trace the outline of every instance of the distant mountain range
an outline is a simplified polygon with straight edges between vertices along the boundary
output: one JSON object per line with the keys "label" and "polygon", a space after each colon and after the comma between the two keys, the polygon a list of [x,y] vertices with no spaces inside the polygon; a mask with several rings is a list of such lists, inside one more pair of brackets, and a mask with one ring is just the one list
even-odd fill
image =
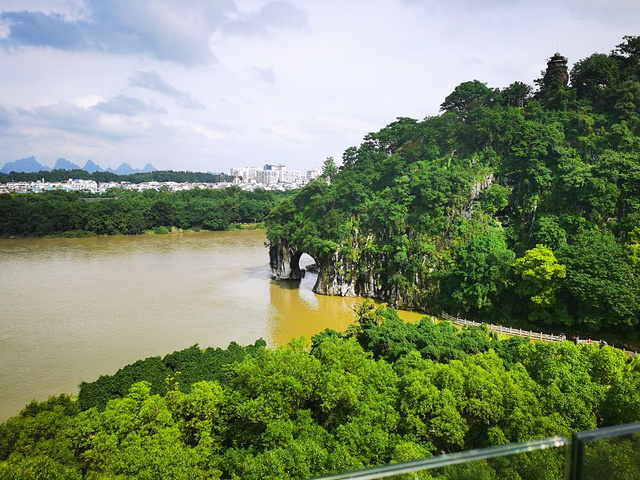
{"label": "distant mountain range", "polygon": [[110,168],[104,169],[91,160],[86,161],[84,168],[63,158],[58,158],[53,168],[39,163],[33,155],[29,157],[20,159],[14,161],[8,162],[0,169],[0,173],[8,174],[13,171],[31,173],[41,171],[48,171],[60,169],[69,170],[79,169],[84,170],[90,173],[107,171],[119,175],[125,175],[143,172],[152,172],[157,170],[152,164],[148,163],[141,169],[135,169],[127,163],[123,163],[115,170]]}

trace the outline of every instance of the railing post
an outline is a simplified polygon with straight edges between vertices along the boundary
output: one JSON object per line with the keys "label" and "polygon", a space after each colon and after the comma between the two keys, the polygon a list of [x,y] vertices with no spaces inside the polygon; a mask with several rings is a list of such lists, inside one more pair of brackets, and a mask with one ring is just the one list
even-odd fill
{"label": "railing post", "polygon": [[571,439],[571,443],[566,446],[567,450],[565,456],[565,480],[580,480],[582,473],[582,462],[584,454],[584,443],[574,433]]}

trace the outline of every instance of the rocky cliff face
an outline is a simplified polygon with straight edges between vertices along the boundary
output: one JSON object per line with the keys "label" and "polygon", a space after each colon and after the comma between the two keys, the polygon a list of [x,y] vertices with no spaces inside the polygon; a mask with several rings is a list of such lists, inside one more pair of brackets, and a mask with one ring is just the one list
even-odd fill
{"label": "rocky cliff face", "polygon": [[286,239],[279,238],[277,242],[272,242],[269,250],[270,260],[271,278],[275,280],[299,280],[304,274],[299,265],[299,260],[303,252],[296,247],[288,243]]}
{"label": "rocky cliff face", "polygon": [[270,248],[270,263],[272,279],[281,280],[296,280],[301,278],[304,273],[299,266],[299,259],[303,253],[307,253],[313,257],[318,267],[318,276],[313,291],[319,294],[351,297],[356,296],[376,298],[386,301],[397,307],[412,308],[417,306],[417,302],[410,293],[402,292],[397,288],[389,287],[387,279],[383,277],[384,267],[384,259],[382,255],[370,253],[367,247],[375,240],[370,236],[360,237],[358,231],[354,229],[348,241],[343,243],[327,258],[322,258],[312,252],[304,252],[296,246],[290,244],[287,240],[282,238],[272,241]]}
{"label": "rocky cliff face", "polygon": [[[305,252],[297,246],[290,244],[288,240],[283,237],[276,240],[272,240],[269,251],[270,259],[271,278],[277,280],[299,280],[304,274],[299,265],[299,260],[302,254],[306,253],[313,257],[316,263],[318,271],[317,281],[313,289],[315,293],[326,295],[351,296],[373,296],[373,282],[363,282],[357,283],[361,266],[354,258],[347,259],[344,253],[345,244],[341,246],[327,258],[319,255],[315,252],[309,251]],[[357,231],[350,247],[351,252],[358,252]]]}
{"label": "rocky cliff face", "polygon": [[[384,259],[379,255],[373,255],[366,253],[365,243],[356,235],[352,237],[349,245],[342,245],[327,259],[314,258],[318,267],[318,276],[313,291],[319,294],[352,297],[357,296],[375,298],[385,301],[398,308],[418,308],[423,306],[415,292],[419,291],[419,282],[415,284],[409,292],[403,291],[397,287],[389,284],[388,279],[384,278]],[[282,238],[271,244],[270,254],[271,278],[278,280],[296,280],[301,278],[304,272],[300,270],[298,262],[303,252]]]}
{"label": "rocky cliff face", "polygon": [[[301,246],[290,243],[287,238],[278,238],[271,241],[270,254],[271,278],[279,280],[298,280],[305,274],[298,265],[301,254],[306,253],[313,257],[318,267],[318,277],[313,289],[315,293],[326,295],[371,297],[382,300],[397,308],[418,309],[428,309],[433,300],[434,279],[430,277],[430,272],[434,269],[436,260],[432,254],[424,251],[418,252],[409,248],[402,253],[411,258],[411,262],[404,260],[402,270],[398,270],[394,264],[394,252],[388,249],[385,241],[376,237],[375,233],[360,231],[355,220],[349,233],[329,254],[305,250]],[[496,180],[492,173],[478,179],[472,186],[469,193],[469,201],[457,214],[470,217],[482,191],[491,187]],[[421,266],[414,271],[407,270],[409,264]]]}

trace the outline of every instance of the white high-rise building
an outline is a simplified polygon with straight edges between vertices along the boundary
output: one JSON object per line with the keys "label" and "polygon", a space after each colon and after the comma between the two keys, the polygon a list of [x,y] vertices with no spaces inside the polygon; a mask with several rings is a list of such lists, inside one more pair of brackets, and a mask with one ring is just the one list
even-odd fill
{"label": "white high-rise building", "polygon": [[318,177],[322,174],[322,169],[320,168],[312,168],[314,169],[307,170],[306,177],[306,181],[310,181]]}
{"label": "white high-rise building", "polygon": [[300,171],[294,170],[288,170],[284,164],[265,164],[264,168],[254,167],[234,167],[230,169],[230,175],[234,177],[234,183],[252,183],[270,185],[279,184],[286,184],[303,185],[308,179]]}
{"label": "white high-rise building", "polygon": [[239,183],[256,183],[257,179],[257,172],[262,170],[258,167],[235,167],[230,169],[230,175],[234,178],[234,182]]}
{"label": "white high-rise building", "polygon": [[280,182],[280,172],[275,170],[256,170],[256,183],[265,184],[275,184]]}
{"label": "white high-rise building", "polygon": [[293,183],[297,184],[301,183],[302,177],[302,175],[300,171],[294,170],[286,170],[282,172],[281,171],[281,176],[283,184],[284,183]]}

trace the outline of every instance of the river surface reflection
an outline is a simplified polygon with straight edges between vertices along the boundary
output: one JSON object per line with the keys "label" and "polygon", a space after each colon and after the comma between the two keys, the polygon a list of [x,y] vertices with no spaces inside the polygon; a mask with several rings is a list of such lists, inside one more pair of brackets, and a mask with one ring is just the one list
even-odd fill
{"label": "river surface reflection", "polygon": [[[229,232],[192,232],[180,234],[103,237],[80,239],[0,239],[0,422],[17,413],[32,399],[42,400],[57,393],[76,393],[80,381],[92,381],[102,374],[110,374],[137,359],[166,354],[192,345],[225,347],[232,341],[245,345],[263,337],[271,346],[282,345],[300,335],[310,336],[327,328],[343,330],[353,321],[352,306],[361,299],[319,296],[311,292],[316,276],[309,273],[301,282],[274,282],[269,279],[268,257],[264,231],[233,231]],[[413,320],[421,316],[404,311],[403,318]]]}

